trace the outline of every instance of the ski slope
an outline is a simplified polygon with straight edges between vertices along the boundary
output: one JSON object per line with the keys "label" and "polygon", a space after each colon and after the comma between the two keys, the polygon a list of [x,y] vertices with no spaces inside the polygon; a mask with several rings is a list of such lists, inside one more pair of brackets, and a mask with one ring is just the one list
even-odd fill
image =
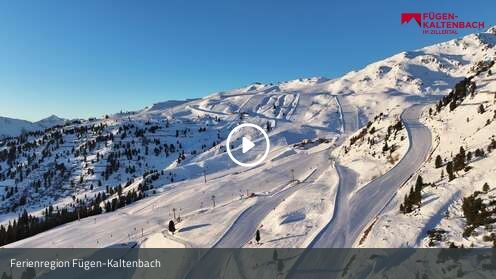
{"label": "ski slope", "polygon": [[250,240],[252,239],[258,226],[264,217],[286,198],[296,191],[308,185],[314,181],[307,181],[318,174],[323,171],[320,169],[315,169],[310,171],[309,175],[302,180],[304,181],[296,181],[292,182],[283,190],[272,195],[261,198],[253,205],[241,213],[241,214],[234,222],[228,230],[222,237],[213,247],[216,248],[240,248]]}
{"label": "ski slope", "polygon": [[309,246],[314,248],[333,247],[352,247],[363,230],[373,219],[377,215],[387,202],[395,193],[398,188],[407,181],[426,159],[431,147],[431,135],[429,129],[419,122],[419,119],[424,105],[415,105],[405,110],[401,117],[409,135],[410,144],[407,153],[395,167],[387,173],[371,182],[352,195],[353,191],[356,186],[356,180],[350,170],[342,167],[337,164],[338,171],[340,178],[338,200],[339,202],[332,219]]}
{"label": "ski slope", "polygon": [[[252,206],[242,213],[239,217],[232,225],[223,237],[216,243],[214,247],[226,247],[231,248],[244,246],[249,240],[253,239],[256,230],[260,225],[263,219],[270,211],[275,209],[281,202],[306,185],[310,183],[315,183],[315,179],[308,181],[313,177],[318,177],[327,170],[335,168],[329,161],[329,165],[321,166],[311,171],[308,176],[301,181],[296,181],[287,189],[273,196],[266,197]],[[358,114],[356,108],[347,103],[340,97],[336,97],[339,109],[340,119],[342,119],[342,126],[341,130],[346,134],[350,134],[358,129]],[[319,152],[323,159],[332,151],[329,148]],[[345,137],[341,136],[339,140]]]}
{"label": "ski slope", "polygon": [[[329,161],[328,165],[315,169],[302,181],[293,182],[292,185],[275,196],[268,197],[245,210],[233,223],[231,226],[221,238],[213,247],[216,248],[236,248],[245,246],[249,240],[254,238],[255,232],[262,222],[265,226],[272,225],[267,222],[263,221],[266,216],[287,198],[301,190],[310,183],[318,183],[315,181],[306,181],[312,177],[318,177],[321,175],[329,175],[324,171],[331,171],[335,173],[336,169],[329,156],[332,149],[327,148],[320,152],[322,156],[326,156]],[[345,137],[358,129],[359,123],[357,109],[345,101],[340,97],[336,97],[339,111],[339,119],[341,119],[341,130],[343,134],[336,142],[343,142]],[[236,258],[236,255],[221,257],[209,257],[207,252],[205,256],[201,258],[202,264],[198,265],[187,272],[186,278],[195,278],[206,272],[202,267],[219,267],[230,261],[233,257]],[[334,207],[333,212],[336,211],[340,202],[339,196],[332,198],[329,206]],[[221,272],[218,270],[209,270],[210,273]]]}
{"label": "ski slope", "polygon": [[[431,134],[428,128],[419,122],[424,103],[407,108],[403,113],[401,118],[409,134],[410,146],[406,155],[396,166],[387,173],[368,184],[355,194],[353,190],[356,185],[356,178],[354,172],[347,168],[337,165],[340,180],[337,201],[333,216],[330,221],[310,244],[310,248],[340,248],[353,247],[359,239],[361,233],[374,219],[395,194],[398,188],[404,184],[422,164],[428,156],[431,146]],[[320,278],[324,276],[337,276],[343,269],[345,256],[338,258],[344,261],[339,261],[329,253],[307,253],[303,252],[289,272],[289,278]],[[325,270],[318,270],[314,267],[327,266]]]}
{"label": "ski slope", "polygon": [[[103,247],[125,245],[207,247],[249,247],[255,231],[263,224],[266,242],[259,246],[278,245],[322,247],[355,247],[364,231],[394,196],[398,188],[410,178],[426,158],[431,142],[431,133],[418,119],[424,103],[448,93],[457,82],[477,71],[476,64],[495,58],[496,35],[494,29],[416,50],[402,52],[335,79],[317,78],[299,79],[271,84],[254,83],[244,87],[211,94],[203,98],[159,103],[139,111],[111,115],[107,118],[77,121],[44,133],[31,135],[25,140],[32,143],[11,162],[0,161],[0,184],[2,192],[0,223],[6,226],[25,210],[30,214],[41,217],[48,205],[74,210],[80,200],[84,202],[109,188],[122,187],[122,193],[138,190],[141,182],[149,180],[149,188],[143,191],[144,198],[110,212],[68,223],[11,244],[7,247]],[[345,165],[332,151],[343,147],[349,136],[382,112],[388,123],[393,123],[400,114],[408,133],[409,146],[405,156],[386,166],[392,168],[386,173],[368,168],[373,165],[354,160],[355,168]],[[267,159],[262,165],[251,168],[242,168],[233,163],[226,154],[226,138],[231,129],[242,123],[257,124],[268,131],[272,146]],[[253,160],[258,154],[241,154],[239,137],[231,144],[242,160]],[[167,222],[176,219],[178,231],[173,238],[167,238]],[[9,146],[21,146],[17,139],[0,141],[0,151],[7,151]],[[304,233],[291,234],[296,226],[310,226]],[[64,170],[64,175],[49,172],[57,165]],[[120,164],[111,172],[105,171],[112,161]],[[118,196],[113,190],[102,203]],[[59,136],[56,142],[41,139]],[[375,165],[388,162],[382,156]],[[288,216],[297,216],[289,222],[282,220]],[[40,186],[33,187],[34,181],[43,180]],[[276,241],[286,237],[292,241]],[[339,182],[332,176],[337,172]],[[325,195],[325,199],[319,199],[318,194]],[[324,174],[333,178],[323,179]]]}

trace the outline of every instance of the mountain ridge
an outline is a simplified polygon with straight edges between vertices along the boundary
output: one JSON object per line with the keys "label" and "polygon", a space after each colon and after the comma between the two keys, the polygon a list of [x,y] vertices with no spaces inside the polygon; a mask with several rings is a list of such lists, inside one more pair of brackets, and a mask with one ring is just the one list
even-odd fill
{"label": "mountain ridge", "polygon": [[[180,101],[165,101],[139,111],[112,115],[108,117],[70,122],[38,135],[8,141],[0,150],[1,184],[9,186],[2,201],[0,222],[6,224],[24,210],[41,218],[49,205],[73,212],[78,208],[86,208],[82,221],[19,241],[13,245],[42,246],[51,242],[46,240],[57,235],[56,246],[67,247],[75,244],[87,247],[127,242],[136,228],[146,228],[145,233],[158,233],[175,214],[180,214],[181,226],[185,228],[205,224],[200,228],[181,231],[181,237],[193,246],[205,247],[213,245],[244,211],[259,206],[274,208],[271,218],[264,219],[263,236],[274,240],[265,246],[303,247],[331,215],[338,177],[332,161],[332,155],[347,156],[350,164],[361,164],[356,170],[382,165],[386,167],[358,178],[360,186],[395,165],[406,149],[407,135],[397,125],[401,113],[412,104],[432,101],[448,94],[458,82],[475,73],[480,62],[494,59],[496,36],[491,32],[474,34],[412,51],[405,51],[334,79],[318,78],[304,78],[269,84],[255,83],[236,89],[214,93],[202,98]],[[256,123],[268,132],[271,142],[271,151],[264,166],[246,170],[237,166],[226,155],[226,137],[233,127],[244,122]],[[357,144],[342,140],[370,122],[375,131],[356,132]],[[359,146],[363,153],[370,152],[365,163],[355,159],[360,153],[345,150]],[[109,233],[110,237],[96,239],[92,232],[97,228]],[[240,152],[241,138],[234,138],[232,150]],[[244,160],[251,160],[257,156],[248,153],[239,155]],[[359,140],[368,133],[376,135],[368,142]],[[301,187],[308,177],[314,177],[316,182]],[[69,222],[81,217],[67,212]],[[12,146],[26,146],[20,155]],[[283,237],[290,231],[299,237]],[[84,220],[87,216],[95,216],[93,221]],[[351,132],[344,128],[350,122]],[[373,141],[379,144],[369,148]],[[250,243],[237,243],[240,247]],[[301,196],[313,198],[301,200]]]}
{"label": "mountain ridge", "polygon": [[63,124],[66,120],[55,115],[50,116],[37,121],[33,122],[26,120],[6,117],[0,116],[0,137],[12,137],[20,135],[23,131],[28,132],[43,130],[54,126]]}

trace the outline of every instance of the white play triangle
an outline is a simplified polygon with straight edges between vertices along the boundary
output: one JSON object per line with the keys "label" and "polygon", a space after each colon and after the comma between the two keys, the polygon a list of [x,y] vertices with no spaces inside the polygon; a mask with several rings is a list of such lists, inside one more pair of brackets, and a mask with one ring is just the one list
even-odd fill
{"label": "white play triangle", "polygon": [[242,153],[245,153],[252,149],[255,145],[252,141],[245,137],[243,137],[242,140]]}

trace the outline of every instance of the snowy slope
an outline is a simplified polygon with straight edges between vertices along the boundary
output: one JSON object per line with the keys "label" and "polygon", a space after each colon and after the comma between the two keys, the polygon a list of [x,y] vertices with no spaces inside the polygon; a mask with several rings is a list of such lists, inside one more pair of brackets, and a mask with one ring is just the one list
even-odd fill
{"label": "snowy slope", "polygon": [[19,135],[22,131],[31,131],[36,129],[34,124],[28,121],[24,120],[9,118],[4,117],[0,117],[0,137],[15,136]]}
{"label": "snowy slope", "polygon": [[52,115],[48,117],[38,121],[34,122],[34,124],[43,128],[48,128],[59,125],[63,125],[66,121],[66,120],[55,115]]}
{"label": "snowy slope", "polygon": [[[410,150],[426,150],[412,148],[409,144],[407,129],[387,130],[397,124],[403,110],[421,102],[431,102],[448,93],[458,81],[477,72],[477,63],[495,58],[496,35],[486,31],[414,51],[403,52],[336,79],[310,78],[270,84],[254,83],[242,88],[212,94],[204,98],[181,101],[167,101],[136,112],[115,114],[103,119],[77,120],[23,139],[15,138],[0,144],[0,183],[2,196],[0,222],[6,226],[24,210],[43,219],[50,204],[54,215],[66,208],[70,212],[78,212],[82,207],[101,208],[102,213],[57,227],[49,231],[12,243],[11,247],[102,247],[122,243],[143,243],[147,248],[151,245],[240,247],[245,246],[270,247],[305,246],[313,242],[335,214],[342,225],[349,221],[344,206],[371,210],[360,219],[352,234],[364,239],[361,244],[367,246],[402,246],[398,239],[385,241],[381,240],[389,232],[376,223],[367,238],[360,234],[361,227],[371,222],[375,212],[384,207],[403,181],[411,175],[409,167],[421,164],[423,156],[406,152]],[[226,154],[226,136],[233,127],[246,122],[257,124],[267,130],[271,141],[271,149],[267,161],[254,168],[242,168],[234,164]],[[240,159],[254,159],[258,154],[240,152],[240,141],[238,137],[232,144]],[[178,231],[174,236],[162,240],[170,219],[176,220]],[[263,245],[249,243],[254,231],[262,226]],[[357,176],[356,181],[339,173],[336,162]],[[25,151],[11,158],[13,146],[26,145]],[[353,245],[359,239],[348,239],[339,242],[340,247]],[[439,133],[434,123],[424,122],[434,135]],[[397,207],[392,200],[389,213],[397,216]],[[364,128],[367,135],[352,143],[351,138],[360,135]],[[338,185],[349,183],[348,192],[340,192]],[[390,169],[400,173],[393,178],[385,175]],[[56,117],[37,124],[58,123]],[[343,194],[353,198],[351,205],[343,200]],[[412,238],[418,239],[422,234],[412,229]],[[393,168],[404,158],[404,168]],[[409,186],[404,186],[396,196],[402,196]],[[417,121],[413,116],[409,121],[414,127]],[[379,188],[384,181],[388,183],[386,188]],[[377,189],[380,194],[368,193]]]}
{"label": "snowy slope", "polygon": [[54,126],[64,124],[65,120],[54,115],[43,119],[36,122],[31,122],[24,120],[9,118],[0,116],[0,138],[5,137],[9,137],[16,136],[20,135],[23,131],[25,132],[43,130]]}
{"label": "snowy slope", "polygon": [[[449,105],[445,106],[437,113],[436,106],[431,107],[432,113],[424,111],[423,122],[431,129],[434,147],[429,159],[410,182],[400,189],[395,199],[388,205],[388,209],[380,216],[362,246],[389,247],[412,246],[421,247],[447,247],[451,246],[480,247],[490,247],[494,245],[492,234],[494,234],[492,221],[473,227],[469,224],[462,206],[464,198],[475,195],[488,205],[487,211],[491,212],[495,197],[493,193],[496,170],[495,166],[496,114],[495,110],[496,94],[496,81],[491,73],[496,70],[494,66],[488,71],[483,71],[472,79],[474,91],[466,97],[452,111]],[[400,204],[404,202],[404,197],[414,185],[418,175],[422,176],[424,183],[420,207],[415,207],[413,212],[405,214],[399,212]],[[466,151],[465,168],[454,172],[453,178],[449,177],[447,166],[449,162],[454,162],[456,157],[460,152],[460,146]],[[440,156],[440,166],[436,167],[436,156]],[[484,183],[488,183],[488,189],[483,189]],[[398,231],[403,231],[402,236],[398,238]],[[483,155],[478,154],[477,150],[483,150]],[[484,113],[479,107],[484,106]]]}

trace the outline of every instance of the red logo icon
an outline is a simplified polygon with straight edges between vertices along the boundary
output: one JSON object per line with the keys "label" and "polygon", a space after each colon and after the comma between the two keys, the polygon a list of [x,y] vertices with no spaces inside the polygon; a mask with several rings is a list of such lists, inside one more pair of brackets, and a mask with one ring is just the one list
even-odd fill
{"label": "red logo icon", "polygon": [[459,30],[464,29],[483,29],[485,25],[485,21],[471,21],[463,20],[459,19],[458,15],[452,12],[421,12],[423,13],[416,12],[418,13],[401,13],[401,24],[408,24],[412,19],[415,20],[423,34],[428,34],[451,35],[458,34]]}
{"label": "red logo icon", "polygon": [[401,16],[401,24],[407,23],[411,21],[413,19],[416,21],[419,26],[421,26],[421,13],[402,13]]}

